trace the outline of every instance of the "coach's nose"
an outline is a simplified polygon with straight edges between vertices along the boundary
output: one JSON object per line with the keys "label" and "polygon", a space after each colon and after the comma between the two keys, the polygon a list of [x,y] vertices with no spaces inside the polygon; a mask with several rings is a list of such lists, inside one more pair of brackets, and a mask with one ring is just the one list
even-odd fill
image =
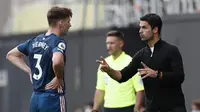
{"label": "coach's nose", "polygon": [[141,34],[142,33],[142,29],[140,28],[139,30],[139,34]]}

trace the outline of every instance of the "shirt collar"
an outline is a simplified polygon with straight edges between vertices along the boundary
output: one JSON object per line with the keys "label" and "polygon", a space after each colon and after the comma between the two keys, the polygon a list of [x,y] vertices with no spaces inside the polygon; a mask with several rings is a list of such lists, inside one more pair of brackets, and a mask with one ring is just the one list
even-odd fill
{"label": "shirt collar", "polygon": [[154,47],[156,47],[160,45],[162,41],[161,38],[155,43]]}
{"label": "shirt collar", "polygon": [[114,60],[112,56],[112,60],[114,61],[117,61],[121,59],[123,56],[124,58],[125,52],[123,50],[122,52],[118,58]]}
{"label": "shirt collar", "polygon": [[[161,37],[154,45],[154,49],[155,48],[161,45],[162,41]],[[151,48],[148,46],[147,44],[148,48]]]}

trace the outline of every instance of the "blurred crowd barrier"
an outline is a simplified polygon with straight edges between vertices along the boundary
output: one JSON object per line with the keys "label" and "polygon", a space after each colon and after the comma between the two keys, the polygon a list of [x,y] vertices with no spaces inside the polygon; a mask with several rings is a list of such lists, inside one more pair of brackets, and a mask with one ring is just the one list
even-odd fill
{"label": "blurred crowd barrier", "polygon": [[0,33],[3,34],[17,34],[34,32],[43,31],[48,27],[46,16],[46,14],[49,8],[55,5],[57,5],[71,8],[73,12],[72,24],[71,31],[75,31],[79,30],[99,28],[104,28],[114,26],[121,27],[125,27],[133,23],[137,23],[140,17],[145,14],[151,12],[156,13],[162,16],[169,15],[177,15],[189,13],[196,13],[200,12],[200,0],[7,0],[7,2],[4,0],[0,1],[1,5],[5,7],[1,10],[1,14],[5,15],[4,19],[0,19],[0,25],[4,27],[2,27]]}
{"label": "blurred crowd barrier", "polygon": [[[96,76],[98,65],[95,61],[101,56],[107,57],[106,42],[105,44],[106,33],[111,29],[105,28],[100,29],[94,29],[82,31],[69,32],[66,38],[67,42],[67,54],[65,70],[66,94],[67,100],[68,112],[83,112],[84,107],[85,103],[92,100],[94,96],[97,74]],[[192,15],[183,15],[175,16],[177,15],[166,16],[163,22],[162,39],[167,41],[172,44],[176,45],[179,49],[182,55],[184,67],[185,75],[185,80],[182,86],[185,97],[188,112],[190,112],[191,102],[192,100],[200,97],[200,91],[199,87],[200,83],[199,66],[200,61],[199,58],[200,57],[199,46],[200,39],[199,37],[200,15]],[[29,110],[30,97],[33,90],[30,83],[28,75],[14,66],[5,59],[6,55],[8,51],[12,48],[28,39],[38,35],[38,32],[33,34],[25,34],[0,37],[0,49],[1,53],[0,58],[0,101],[0,112],[28,112]],[[132,56],[140,49],[144,46],[141,41],[139,36],[138,29],[137,25],[127,27],[118,29],[125,34],[124,43],[125,41],[124,51],[128,54]]]}

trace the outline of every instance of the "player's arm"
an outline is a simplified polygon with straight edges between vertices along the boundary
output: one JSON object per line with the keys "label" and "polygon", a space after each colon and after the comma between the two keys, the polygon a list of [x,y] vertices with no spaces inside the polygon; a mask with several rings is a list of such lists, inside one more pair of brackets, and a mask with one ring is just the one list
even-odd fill
{"label": "player's arm", "polygon": [[8,52],[6,57],[11,63],[15,65],[19,68],[25,72],[29,75],[30,75],[31,71],[29,67],[28,67],[23,58],[23,54],[19,51],[17,47],[14,48]]}
{"label": "player's arm", "polygon": [[[46,89],[54,89],[59,88],[57,89],[62,90],[62,88],[64,81],[63,83],[64,71],[64,64],[65,66],[64,58],[66,47],[65,43],[64,42],[60,42],[52,51],[53,52],[52,61],[52,66],[55,76],[52,80],[52,81],[47,84],[45,88]],[[58,91],[61,92],[63,91]]]}
{"label": "player's arm", "polygon": [[51,82],[48,83],[45,87],[46,90],[50,89],[54,89],[58,88],[58,92],[62,93],[63,92],[62,89],[63,83],[64,67],[64,57],[62,53],[60,52],[54,52],[53,54],[52,61],[52,65],[55,76],[51,81]]}
{"label": "player's arm", "polygon": [[97,88],[94,96],[94,101],[93,112],[98,111],[102,103],[103,103],[105,92],[104,90],[99,90]]}
{"label": "player's arm", "polygon": [[58,52],[54,52],[53,55],[52,60],[53,64],[52,67],[53,65],[53,70],[57,78],[62,80],[63,78],[64,73],[63,75],[64,71],[64,57],[62,53]]}
{"label": "player's arm", "polygon": [[64,66],[65,64],[64,59],[66,48],[66,43],[64,41],[60,41],[62,42],[58,43],[58,45],[54,48],[52,52],[53,52],[52,63],[53,63],[52,67],[53,65],[53,70],[55,74],[55,75],[58,79],[62,79],[63,81],[64,70]]}
{"label": "player's arm", "polygon": [[183,83],[184,79],[185,74],[184,76],[183,64],[181,55],[177,47],[173,47],[171,50],[171,51],[170,55],[171,53],[170,59],[171,57],[171,64],[170,62],[171,66],[172,72],[168,72],[158,71],[160,72],[159,76],[160,74],[160,81],[164,83],[171,84],[179,84]]}

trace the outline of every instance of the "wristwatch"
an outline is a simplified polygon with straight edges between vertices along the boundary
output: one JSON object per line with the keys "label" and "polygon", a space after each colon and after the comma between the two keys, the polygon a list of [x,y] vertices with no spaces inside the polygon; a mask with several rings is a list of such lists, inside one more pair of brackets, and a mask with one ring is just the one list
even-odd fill
{"label": "wristwatch", "polygon": [[161,74],[159,73],[161,72],[157,71],[157,75],[156,78],[159,79]]}

